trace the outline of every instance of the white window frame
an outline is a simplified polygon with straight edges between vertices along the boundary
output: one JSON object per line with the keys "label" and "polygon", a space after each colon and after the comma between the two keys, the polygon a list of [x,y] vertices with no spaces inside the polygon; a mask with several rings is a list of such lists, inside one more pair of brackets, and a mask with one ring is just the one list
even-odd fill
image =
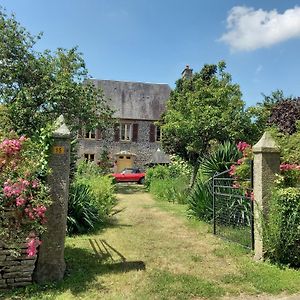
{"label": "white window frame", "polygon": [[[132,135],[133,127],[132,123],[120,123],[120,141],[123,141],[128,142],[132,140]],[[123,132],[124,134],[124,139],[123,136]]]}
{"label": "white window frame", "polygon": [[85,139],[96,139],[96,132],[95,130],[87,131],[84,127],[83,131],[83,135]]}
{"label": "white window frame", "polygon": [[[95,160],[95,154],[93,153],[84,153],[84,155],[83,155],[85,160],[89,161],[90,162],[94,162]],[[92,158],[93,155],[93,160]]]}

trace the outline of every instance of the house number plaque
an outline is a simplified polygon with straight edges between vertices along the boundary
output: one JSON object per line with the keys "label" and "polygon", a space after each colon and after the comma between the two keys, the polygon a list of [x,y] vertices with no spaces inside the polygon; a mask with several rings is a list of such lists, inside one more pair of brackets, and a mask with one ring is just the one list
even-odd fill
{"label": "house number plaque", "polygon": [[53,153],[56,154],[64,154],[65,152],[65,148],[61,146],[54,146],[53,149]]}

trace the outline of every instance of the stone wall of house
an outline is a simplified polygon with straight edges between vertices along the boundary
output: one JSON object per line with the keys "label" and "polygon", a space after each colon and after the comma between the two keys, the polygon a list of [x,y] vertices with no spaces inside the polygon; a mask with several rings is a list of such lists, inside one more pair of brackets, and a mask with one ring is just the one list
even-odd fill
{"label": "stone wall of house", "polygon": [[84,154],[95,154],[95,161],[98,161],[103,150],[107,148],[113,164],[115,157],[114,155],[123,151],[135,154],[134,166],[142,168],[151,161],[153,155],[158,148],[161,148],[161,143],[157,142],[150,142],[149,129],[150,131],[150,125],[153,124],[153,121],[133,120],[129,122],[138,124],[138,138],[137,142],[127,141],[114,141],[114,133],[112,129],[105,132],[105,136],[99,140],[95,139],[79,139],[79,146],[78,153],[80,157],[84,157]]}
{"label": "stone wall of house", "polygon": [[21,245],[21,255],[16,257],[12,253],[8,248],[6,248],[4,244],[0,242],[0,289],[9,289],[15,287],[21,287],[29,285],[32,283],[32,278],[33,272],[35,268],[36,256],[28,257],[26,251],[27,247],[25,243],[22,248]]}

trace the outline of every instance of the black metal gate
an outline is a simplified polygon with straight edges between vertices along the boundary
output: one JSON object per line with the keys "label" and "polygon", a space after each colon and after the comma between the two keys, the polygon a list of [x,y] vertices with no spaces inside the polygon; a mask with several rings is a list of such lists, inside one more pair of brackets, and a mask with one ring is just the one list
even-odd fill
{"label": "black metal gate", "polygon": [[[236,187],[235,183],[235,179],[229,175],[230,170],[225,171],[214,175],[212,181],[213,207],[213,233],[232,241],[236,242],[247,248],[254,249],[254,232],[253,203],[253,170],[249,179],[245,180],[249,182],[251,187],[246,190]],[[252,171],[253,167],[251,167]]]}

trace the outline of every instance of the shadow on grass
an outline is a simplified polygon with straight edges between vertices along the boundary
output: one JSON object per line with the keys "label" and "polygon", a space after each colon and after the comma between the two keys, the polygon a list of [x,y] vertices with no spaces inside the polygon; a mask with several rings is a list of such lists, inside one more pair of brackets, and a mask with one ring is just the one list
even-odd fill
{"label": "shadow on grass", "polygon": [[[103,253],[106,255],[99,255],[99,249],[92,253],[86,249],[69,247],[68,245],[65,249],[65,255],[67,267],[65,276],[63,281],[41,285],[32,285],[25,288],[4,292],[0,291],[0,299],[41,299],[53,297],[54,298],[66,291],[70,291],[74,296],[78,296],[91,288],[104,291],[108,289],[101,283],[101,275],[117,273],[125,273],[131,271],[137,271],[146,269],[145,263],[142,261],[126,261],[126,258],[110,245],[104,241],[104,243],[107,248],[107,253]],[[117,253],[118,259],[113,258],[112,252]],[[120,256],[122,261],[120,262]]]}
{"label": "shadow on grass", "polygon": [[134,194],[138,193],[145,192],[145,187],[142,185],[134,183],[120,183],[116,184],[116,193],[123,194]]}

